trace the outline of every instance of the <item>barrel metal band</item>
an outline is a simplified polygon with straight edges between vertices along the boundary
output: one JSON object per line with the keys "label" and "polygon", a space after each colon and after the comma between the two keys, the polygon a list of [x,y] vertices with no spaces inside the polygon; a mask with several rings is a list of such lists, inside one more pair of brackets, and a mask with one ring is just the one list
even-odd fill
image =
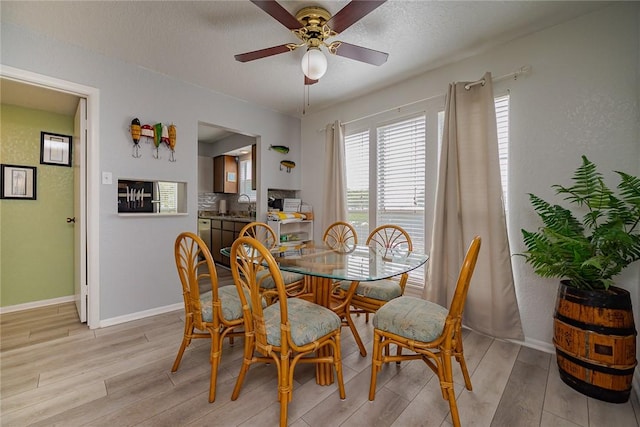
{"label": "barrel metal band", "polygon": [[570,318],[558,313],[553,316],[557,319],[565,323],[580,329],[591,331],[607,335],[621,336],[638,335],[634,327],[618,328],[592,324],[590,323],[586,323]]}
{"label": "barrel metal band", "polygon": [[557,348],[556,349],[557,356],[561,356],[566,359],[570,362],[591,370],[613,375],[633,375],[635,367],[637,363],[625,369],[618,369],[607,367],[602,365],[589,363],[582,360],[574,357],[568,354]]}

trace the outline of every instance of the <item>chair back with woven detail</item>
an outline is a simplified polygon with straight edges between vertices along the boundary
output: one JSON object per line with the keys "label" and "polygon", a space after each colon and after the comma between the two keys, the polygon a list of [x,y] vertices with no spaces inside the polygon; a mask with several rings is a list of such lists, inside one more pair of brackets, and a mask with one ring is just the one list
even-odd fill
{"label": "chair back with woven detail", "polygon": [[323,242],[333,249],[342,250],[348,250],[356,246],[358,241],[357,238],[357,233],[355,229],[350,223],[339,221],[330,225],[326,230],[322,238]]}
{"label": "chair back with woven detail", "polygon": [[277,242],[275,231],[271,227],[265,223],[259,222],[251,222],[244,226],[239,233],[239,237],[246,236],[254,238],[264,245],[266,247],[270,249],[276,246]]}
{"label": "chair back with woven detail", "polygon": [[[355,293],[352,298],[351,304],[352,308],[351,313],[365,313],[367,322],[369,313],[374,313],[383,305],[392,299],[403,295],[409,275],[409,273],[403,273],[399,277],[359,283]],[[413,251],[413,245],[409,234],[400,226],[390,224],[386,224],[378,227],[371,232],[367,239],[366,244],[385,255],[386,252],[397,251]],[[343,281],[340,285],[344,291],[349,289],[351,282]]]}
{"label": "chair back with woven detail", "polygon": [[[244,360],[232,396],[232,401],[238,398],[245,377],[252,363],[266,363],[276,366],[278,373],[278,399],[280,403],[280,426],[286,426],[288,406],[293,394],[293,371],[298,363],[331,363],[335,369],[338,378],[339,394],[343,400],[345,396],[340,350],[340,336],[341,322],[339,317],[329,309],[300,298],[287,298],[287,291],[276,261],[268,248],[252,237],[245,236],[236,239],[231,249],[231,267],[234,280],[243,305],[245,328],[248,332],[245,341]],[[273,278],[277,298],[271,299],[275,303],[263,308],[262,303],[264,292],[257,282],[263,265]],[[319,349],[330,348],[329,354],[321,357],[315,354]],[[251,295],[247,300],[246,291]]]}
{"label": "chair back with woven detail", "polygon": [[[268,265],[263,247],[268,254],[268,249],[257,240],[252,237],[245,236],[238,238],[232,247],[231,254],[231,265],[232,275],[242,302],[246,334],[251,336],[260,350],[266,350],[267,345],[263,303],[264,291],[260,286],[260,277],[265,270],[265,263]],[[279,290],[285,287],[279,274],[272,275],[271,270],[268,266],[265,271],[271,274],[275,283],[275,289],[271,290],[274,294],[271,298],[267,297],[268,301],[275,301],[281,297]],[[250,241],[253,245],[245,244]],[[249,301],[245,298],[249,294]]]}
{"label": "chair back with woven detail", "polygon": [[[468,290],[478,257],[482,239],[476,236],[470,244],[460,270],[453,298],[448,309],[432,302],[422,299],[409,296],[401,296],[390,301],[378,310],[373,320],[374,336],[369,400],[375,400],[377,374],[385,363],[422,359],[426,364],[438,377],[443,398],[449,402],[453,427],[460,427],[460,420],[456,402],[452,369],[452,357],[459,363],[467,390],[473,390],[464,355],[462,331],[462,317]],[[389,355],[391,346],[396,346],[396,356]],[[410,354],[402,354],[403,349],[408,350]]]}
{"label": "chair back with woven detail", "polygon": [[[389,249],[412,251],[413,247],[412,241],[408,233],[400,226],[390,224],[386,224],[378,227],[370,233],[367,239],[366,244],[371,247],[375,247],[380,250],[391,250]],[[401,275],[399,283],[403,293],[407,282],[409,274],[405,273]]]}
{"label": "chair back with woven detail", "polygon": [[221,356],[223,340],[227,336],[231,341],[235,337],[244,335],[242,329],[243,323],[241,304],[235,287],[227,286],[219,289],[217,274],[214,262],[208,248],[199,236],[190,232],[184,232],[177,237],[174,246],[174,255],[179,278],[181,283],[185,312],[185,324],[183,338],[171,371],[177,372],[185,350],[190,344],[193,339],[207,338],[211,340],[210,358],[211,370],[209,402],[213,402],[215,398],[217,373]]}
{"label": "chair back with woven detail", "polygon": [[[250,237],[257,240],[268,249],[272,249],[279,244],[275,232],[268,224],[260,222],[251,222],[242,228],[238,237]],[[288,297],[298,296],[306,292],[306,288],[303,274],[286,272],[280,272],[285,285]],[[274,295],[275,286],[274,281],[267,269],[263,269],[262,273],[258,273],[258,283],[263,291],[267,292],[267,295]]]}

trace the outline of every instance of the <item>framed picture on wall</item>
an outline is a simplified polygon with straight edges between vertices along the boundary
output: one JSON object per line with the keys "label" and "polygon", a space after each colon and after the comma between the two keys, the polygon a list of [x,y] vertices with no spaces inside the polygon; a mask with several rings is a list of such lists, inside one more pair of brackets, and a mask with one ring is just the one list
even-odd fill
{"label": "framed picture on wall", "polygon": [[72,138],[71,136],[52,133],[43,131],[41,134],[41,150],[40,163],[43,164],[72,167]]}
{"label": "framed picture on wall", "polygon": [[36,200],[36,167],[2,164],[0,167],[1,189],[0,198],[5,199],[15,199]]}

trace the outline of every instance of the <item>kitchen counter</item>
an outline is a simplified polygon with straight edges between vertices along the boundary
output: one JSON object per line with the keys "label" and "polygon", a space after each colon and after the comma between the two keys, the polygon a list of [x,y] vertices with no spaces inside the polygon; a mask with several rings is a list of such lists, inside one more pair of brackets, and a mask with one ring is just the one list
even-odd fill
{"label": "kitchen counter", "polygon": [[208,219],[219,220],[239,222],[249,223],[255,221],[254,217],[243,216],[221,215],[199,215],[198,218],[201,219]]}

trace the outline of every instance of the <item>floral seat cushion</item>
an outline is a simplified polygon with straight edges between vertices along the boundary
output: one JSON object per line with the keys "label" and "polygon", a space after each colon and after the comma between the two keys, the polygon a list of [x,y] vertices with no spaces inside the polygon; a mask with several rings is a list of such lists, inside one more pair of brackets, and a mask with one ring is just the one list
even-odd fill
{"label": "floral seat cushion", "polygon": [[448,309],[429,301],[418,298],[407,296],[402,296],[388,302],[377,311],[373,320],[373,326],[378,329],[383,331],[388,332],[410,339],[422,342],[429,342],[439,337],[443,330],[448,312]]}
{"label": "floral seat cushion", "polygon": [[[256,279],[262,289],[275,289],[275,283],[268,269],[258,271],[256,275]],[[303,280],[304,276],[302,274],[296,273],[291,272],[281,271],[283,282],[286,285],[284,286]]]}
{"label": "floral seat cushion", "polygon": [[[384,301],[389,301],[402,295],[402,289],[397,281],[389,279],[364,282],[360,282],[356,290],[355,294],[369,298]],[[352,282],[350,281],[341,281],[340,284],[341,289],[347,292]]]}
{"label": "floral seat cushion", "polygon": [[[218,289],[218,297],[220,301],[222,309],[222,315],[225,320],[229,321],[243,318],[242,306],[236,286],[223,286]],[[209,291],[201,295],[200,299],[201,303],[202,317],[204,322],[212,322],[212,291]],[[250,295],[248,290],[244,290],[245,295],[248,302],[250,305]],[[266,301],[263,300],[263,306],[266,306]]]}
{"label": "floral seat cushion", "polygon": [[[288,319],[291,326],[291,336],[294,343],[298,346],[302,346],[312,342],[325,335],[341,327],[341,320],[334,312],[324,307],[302,299],[294,298],[288,298],[287,303]],[[280,304],[273,304],[263,311],[267,333],[267,342],[272,345],[277,346],[281,346],[280,313]]]}

